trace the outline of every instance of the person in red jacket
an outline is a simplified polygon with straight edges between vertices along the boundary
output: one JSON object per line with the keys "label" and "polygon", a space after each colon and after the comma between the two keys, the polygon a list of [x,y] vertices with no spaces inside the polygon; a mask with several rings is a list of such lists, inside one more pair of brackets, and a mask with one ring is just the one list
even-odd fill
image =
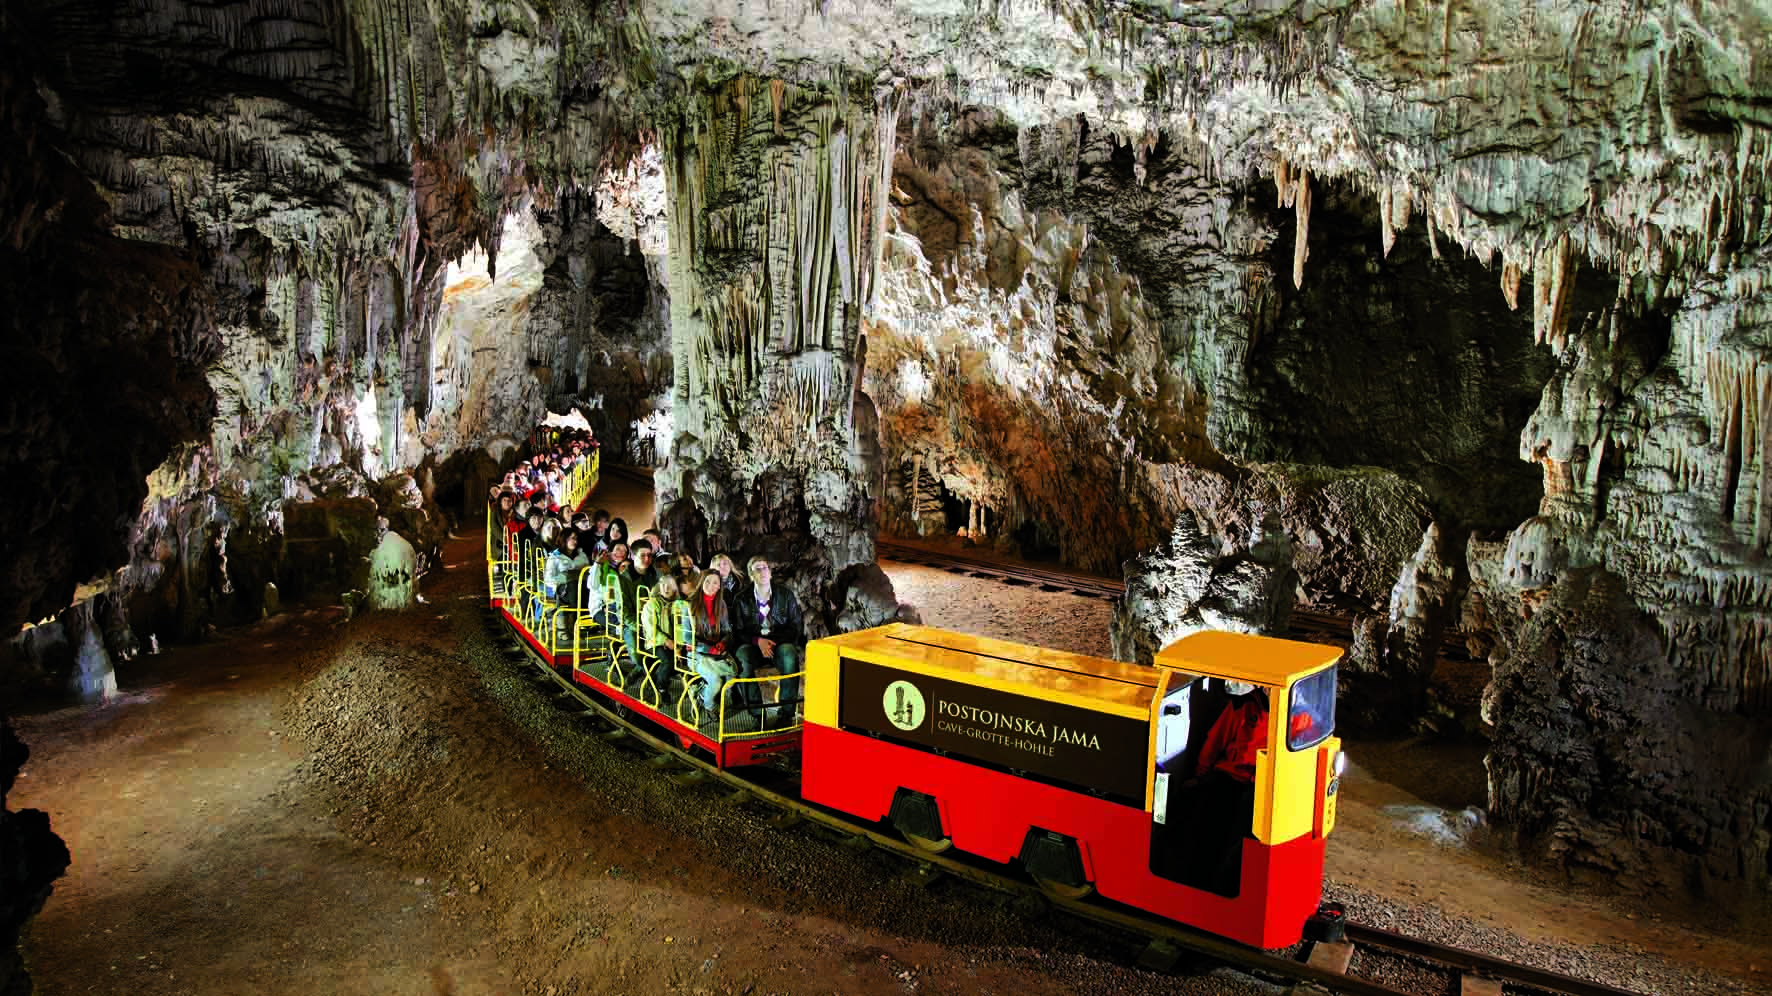
{"label": "person in red jacket", "polygon": [[1220,773],[1248,785],[1254,782],[1257,751],[1265,747],[1267,742],[1268,710],[1265,692],[1258,694],[1255,687],[1246,683],[1227,682],[1227,688],[1234,697],[1212,727],[1197,763],[1195,783],[1215,773]]}
{"label": "person in red jacket", "polygon": [[1251,831],[1254,807],[1254,783],[1257,752],[1267,747],[1269,712],[1266,690],[1244,682],[1225,682],[1232,699],[1213,724],[1196,763],[1194,776],[1171,792],[1167,814],[1174,827],[1172,859],[1180,862],[1185,872],[1176,878],[1187,884],[1221,895],[1232,896],[1239,894],[1243,839]]}

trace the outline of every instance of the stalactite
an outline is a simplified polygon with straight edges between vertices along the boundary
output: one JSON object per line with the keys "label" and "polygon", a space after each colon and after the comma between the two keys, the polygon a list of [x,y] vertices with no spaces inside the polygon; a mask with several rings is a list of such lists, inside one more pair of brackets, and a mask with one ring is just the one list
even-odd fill
{"label": "stalactite", "polygon": [[1293,276],[1295,289],[1301,289],[1305,262],[1308,256],[1308,237],[1311,197],[1309,172],[1300,169],[1295,196],[1295,212],[1296,220],[1295,243],[1293,261]]}
{"label": "stalactite", "polygon": [[1382,257],[1387,259],[1395,240],[1395,229],[1392,212],[1393,207],[1390,189],[1387,185],[1380,185],[1378,197],[1379,201]]}
{"label": "stalactite", "polygon": [[1505,259],[1501,271],[1501,288],[1506,302],[1510,310],[1517,310],[1518,294],[1522,273],[1519,263],[1510,259]]}
{"label": "stalactite", "polygon": [[[894,89],[881,96],[876,114],[875,139],[880,146],[870,191],[873,218],[869,231],[873,233],[871,258],[862,275],[859,305],[864,311],[872,307],[885,240],[880,234],[884,234],[897,148],[898,95]],[[1018,129],[1018,141],[1026,142],[1021,138],[1029,129]]]}
{"label": "stalactite", "polygon": [[1715,350],[1704,355],[1702,387],[1709,423],[1720,442],[1724,464],[1720,513],[1725,520],[1750,525],[1755,548],[1764,549],[1772,526],[1763,509],[1767,502],[1768,446],[1768,420],[1772,420],[1772,365],[1762,364],[1758,357],[1733,350]]}
{"label": "stalactite", "polygon": [[1555,242],[1540,253],[1534,267],[1534,324],[1536,341],[1541,344],[1549,344],[1560,353],[1565,344],[1568,301],[1573,283],[1573,255],[1569,236],[1565,233],[1558,236]]}
{"label": "stalactite", "polygon": [[1274,179],[1276,187],[1278,206],[1282,208],[1290,206],[1295,209],[1296,225],[1293,272],[1295,288],[1302,288],[1303,267],[1308,254],[1308,233],[1311,196],[1308,171],[1301,167],[1294,169],[1283,156],[1277,156],[1274,165]]}
{"label": "stalactite", "polygon": [[922,453],[913,454],[913,462],[909,485],[912,522],[920,527],[922,512],[922,504],[920,490],[920,482],[922,459]]}

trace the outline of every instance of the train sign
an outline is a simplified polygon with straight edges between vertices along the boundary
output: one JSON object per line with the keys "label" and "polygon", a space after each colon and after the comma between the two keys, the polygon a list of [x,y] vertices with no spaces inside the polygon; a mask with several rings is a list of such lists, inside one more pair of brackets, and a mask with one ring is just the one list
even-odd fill
{"label": "train sign", "polygon": [[865,730],[921,749],[935,750],[1026,773],[1039,778],[1094,790],[1142,807],[1150,761],[1148,721],[985,688],[971,684],[899,670],[843,656],[841,663],[839,723],[842,728]]}

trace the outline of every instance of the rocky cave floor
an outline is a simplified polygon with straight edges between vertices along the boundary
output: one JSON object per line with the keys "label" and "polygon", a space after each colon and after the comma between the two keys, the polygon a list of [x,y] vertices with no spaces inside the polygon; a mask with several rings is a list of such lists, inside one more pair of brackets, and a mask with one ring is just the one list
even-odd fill
{"label": "rocky cave floor", "polygon": [[[443,570],[424,578],[425,605],[408,615],[344,621],[335,607],[301,608],[201,645],[138,660],[121,678],[123,695],[107,706],[22,717],[19,730],[34,750],[15,802],[48,810],[76,858],[26,942],[41,993],[605,994],[938,994],[1279,993],[1277,986],[1197,965],[1171,977],[1133,971],[1131,943],[1057,915],[955,884],[928,890],[906,879],[906,865],[882,852],[854,853],[814,830],[779,830],[715,789],[675,786],[630,750],[604,742],[557,711],[500,652],[484,623],[482,537],[475,532],[449,544]],[[1454,843],[1433,813],[1463,804],[1482,772],[1472,748],[1404,742],[1350,746],[1355,764],[1330,850],[1331,893],[1362,920],[1576,972],[1646,993],[1757,993],[1772,985],[1772,945],[1753,924],[1726,930],[1697,910],[1577,894],[1474,840]],[[929,622],[1007,638],[1038,632],[1045,644],[1100,652],[1108,605],[896,564],[888,573]],[[1423,992],[1447,992],[1446,980],[1394,965],[1391,977]],[[601,502],[629,513],[612,487]]]}

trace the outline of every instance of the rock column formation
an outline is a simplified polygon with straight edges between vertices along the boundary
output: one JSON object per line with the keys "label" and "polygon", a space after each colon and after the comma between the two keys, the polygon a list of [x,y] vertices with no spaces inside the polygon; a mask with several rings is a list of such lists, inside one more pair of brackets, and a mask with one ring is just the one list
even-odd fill
{"label": "rock column formation", "polygon": [[872,294],[895,116],[867,91],[851,92],[840,77],[826,89],[741,77],[693,94],[662,133],[669,198],[669,275],[674,381],[670,457],[657,475],[658,504],[668,543],[696,554],[702,564],[716,551],[767,553],[795,586],[811,618],[821,614],[829,586],[845,568],[873,561],[877,459],[868,440],[875,433],[872,401],[859,388],[865,349],[860,320]]}

